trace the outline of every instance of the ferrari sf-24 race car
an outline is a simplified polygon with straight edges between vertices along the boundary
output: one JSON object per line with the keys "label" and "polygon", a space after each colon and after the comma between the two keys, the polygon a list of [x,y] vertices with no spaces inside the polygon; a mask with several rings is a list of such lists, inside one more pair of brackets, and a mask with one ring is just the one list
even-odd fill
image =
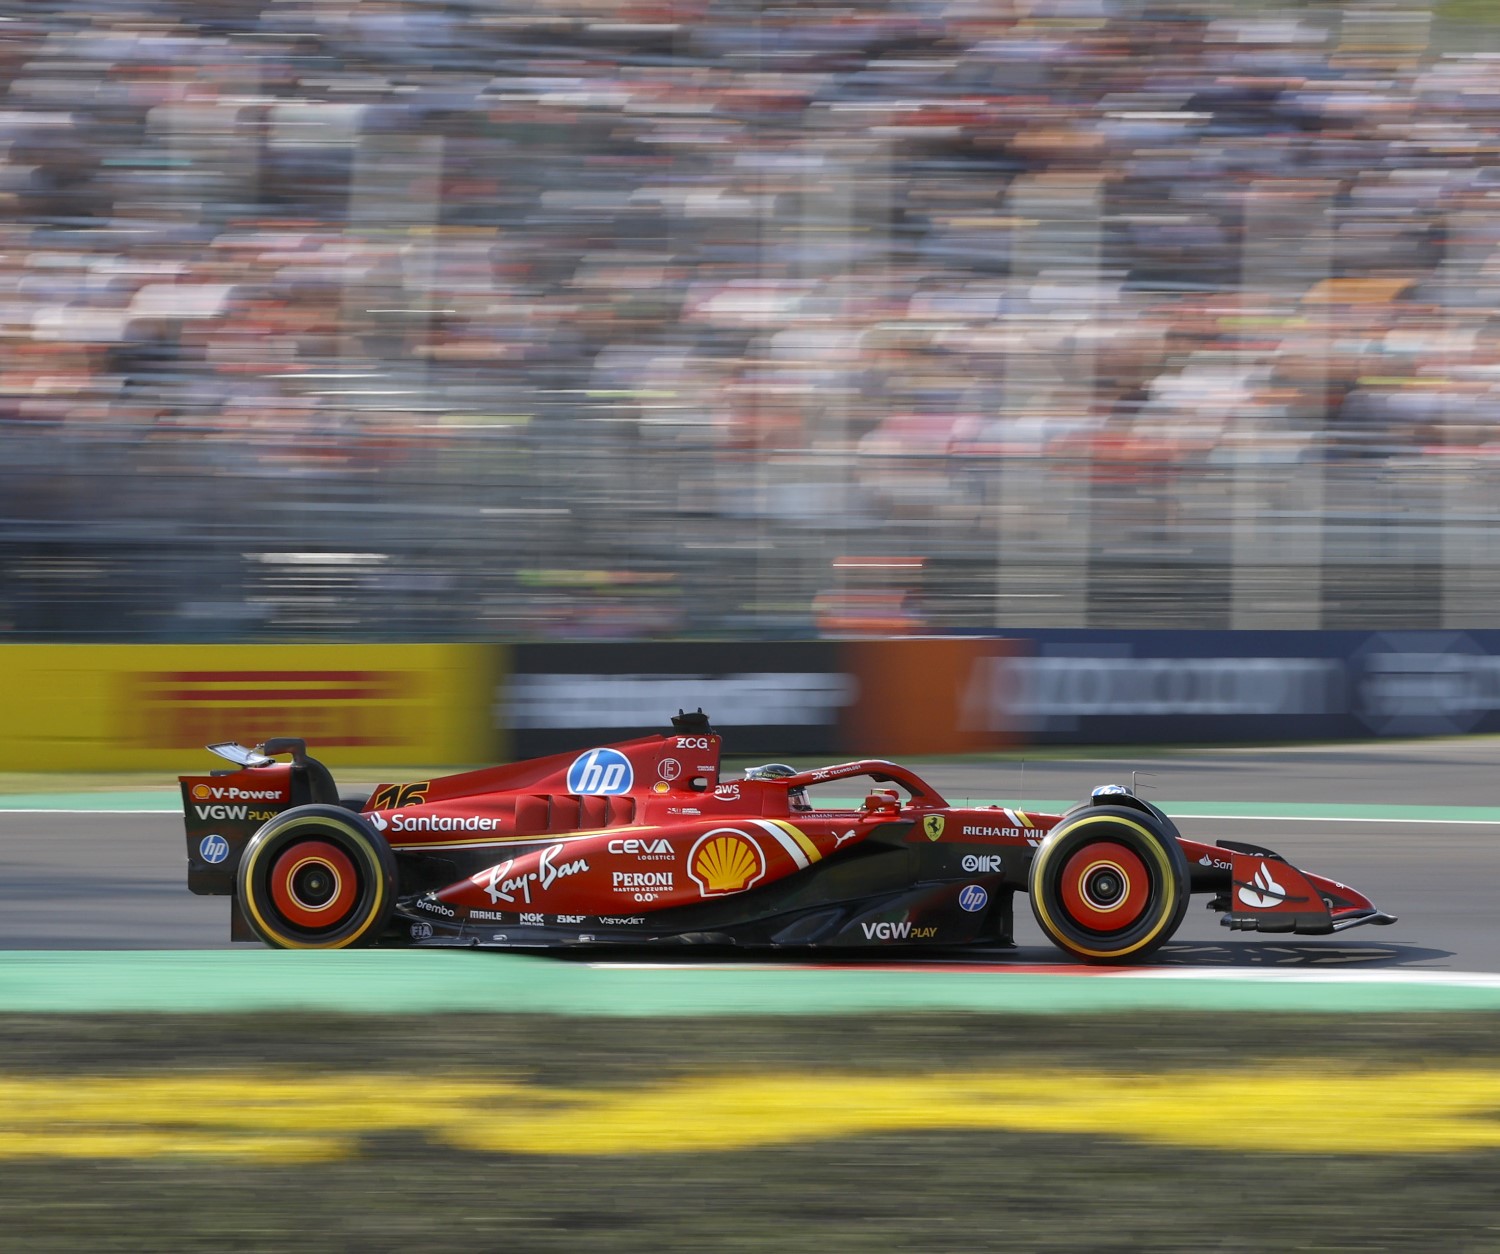
{"label": "ferrari sf-24 race car", "polygon": [[[803,771],[776,763],[722,780],[719,738],[701,711],[672,718],[673,732],[422,781],[381,784],[366,798],[341,797],[329,771],[297,739],[209,746],[235,767],[181,777],[191,890],[232,896],[231,936],[285,948],[335,948],[378,944],[523,949],[610,945],[697,944],[773,950],[1012,944],[1014,894],[1025,890],[1042,931],[1061,949],[1089,963],[1142,961],[1175,933],[1195,892],[1234,930],[1318,935],[1395,920],[1350,886],[1294,867],[1270,850],[1233,840],[1207,844],[1183,838],[1169,816],[1122,784],[1106,785],[1060,816],[1000,806],[954,806],[914,772],[891,761],[863,760]],[[810,799],[809,792],[843,794],[832,804]]]}

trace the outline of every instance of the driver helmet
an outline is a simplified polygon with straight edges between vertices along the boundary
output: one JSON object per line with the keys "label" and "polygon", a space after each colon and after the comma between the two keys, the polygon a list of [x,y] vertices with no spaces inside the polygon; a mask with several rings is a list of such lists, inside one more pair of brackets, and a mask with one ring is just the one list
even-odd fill
{"label": "driver helmet", "polygon": [[[764,765],[747,768],[744,777],[751,780],[763,780],[789,777],[798,773],[792,766],[782,763],[772,763]],[[788,789],[789,806],[792,810],[805,811],[812,808],[807,796],[805,786]]]}

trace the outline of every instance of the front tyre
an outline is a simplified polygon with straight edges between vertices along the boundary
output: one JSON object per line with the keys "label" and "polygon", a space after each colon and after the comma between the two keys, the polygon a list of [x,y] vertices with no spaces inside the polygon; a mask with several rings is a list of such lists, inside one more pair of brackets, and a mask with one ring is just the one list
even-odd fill
{"label": "front tyre", "polygon": [[379,939],[395,908],[396,861],[389,847],[361,818],[338,806],[312,803],[286,811],[267,822],[247,844],[237,872],[237,897],[247,923],[266,944],[278,948],[341,948],[368,945]]}
{"label": "front tyre", "polygon": [[1150,815],[1132,808],[1093,806],[1064,819],[1051,832],[1038,850],[1030,870],[1029,894],[1034,915],[1049,938],[1062,949],[1090,963],[1118,963],[1145,959],[1173,935],[1185,915],[1189,897],[1189,867],[1177,839],[1157,828]]}

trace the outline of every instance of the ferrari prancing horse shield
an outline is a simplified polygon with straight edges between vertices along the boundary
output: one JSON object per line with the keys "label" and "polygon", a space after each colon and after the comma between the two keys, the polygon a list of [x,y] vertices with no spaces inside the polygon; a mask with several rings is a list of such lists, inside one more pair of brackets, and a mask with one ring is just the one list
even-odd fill
{"label": "ferrari prancing horse shield", "polygon": [[929,840],[936,841],[941,837],[945,826],[945,815],[926,815],[922,822],[923,830]]}

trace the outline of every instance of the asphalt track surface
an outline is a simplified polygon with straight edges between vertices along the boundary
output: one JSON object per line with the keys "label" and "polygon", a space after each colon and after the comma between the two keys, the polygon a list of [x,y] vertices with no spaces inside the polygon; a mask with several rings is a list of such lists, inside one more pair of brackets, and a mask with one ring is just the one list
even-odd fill
{"label": "asphalt track surface", "polygon": [[[1324,938],[1231,935],[1196,897],[1178,936],[1154,959],[1158,965],[1386,968],[1500,972],[1500,739],[1478,738],[1330,747],[1195,751],[1153,756],[919,766],[920,773],[955,802],[1085,797],[1097,783],[1136,781],[1140,791],[1176,817],[1185,836],[1201,839],[1233,838],[1265,844],[1300,866],[1351,884],[1400,918],[1395,926],[1362,928]],[[228,899],[193,897],[184,885],[184,840],[180,818],[165,814],[87,813],[0,813],[0,950],[211,949],[228,947]],[[1057,964],[1061,955],[1041,938],[1024,896],[1017,896],[1017,949],[981,957],[1006,965]],[[1191,818],[1195,805],[1240,806],[1249,817],[1262,805],[1285,817],[1305,805],[1314,817]],[[1381,816],[1379,807],[1488,807],[1490,814],[1423,818]],[[1332,806],[1350,817],[1329,817]],[[689,956],[680,949],[660,959]]]}

